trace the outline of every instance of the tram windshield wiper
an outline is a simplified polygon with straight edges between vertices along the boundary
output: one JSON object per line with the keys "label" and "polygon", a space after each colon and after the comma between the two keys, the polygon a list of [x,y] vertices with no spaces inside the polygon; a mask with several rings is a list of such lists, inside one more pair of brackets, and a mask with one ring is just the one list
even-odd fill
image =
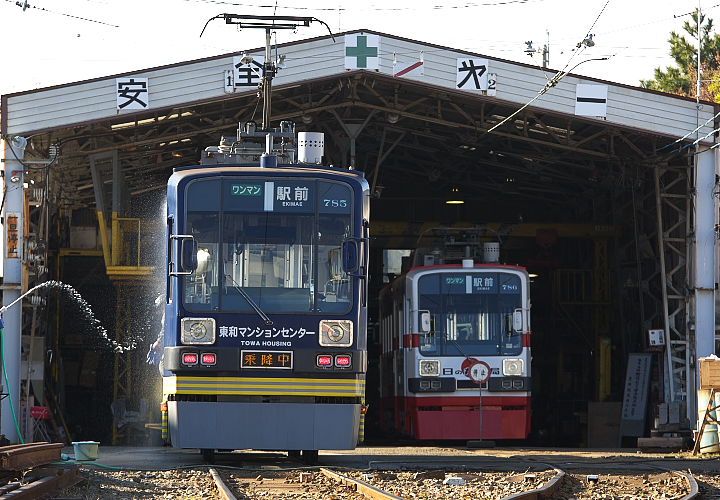
{"label": "tram windshield wiper", "polygon": [[225,274],[225,277],[230,280],[233,284],[233,288],[246,300],[251,307],[260,317],[264,322],[266,326],[272,326],[273,322],[267,315],[253,300],[247,292],[233,279],[231,275]]}

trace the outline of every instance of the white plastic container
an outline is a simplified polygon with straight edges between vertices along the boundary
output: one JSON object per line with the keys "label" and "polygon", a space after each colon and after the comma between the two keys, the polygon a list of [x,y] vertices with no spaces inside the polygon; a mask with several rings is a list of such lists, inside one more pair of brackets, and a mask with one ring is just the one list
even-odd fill
{"label": "white plastic container", "polygon": [[321,164],[324,151],[324,133],[320,132],[298,132],[298,160],[300,163],[313,164]]}
{"label": "white plastic container", "polygon": [[99,442],[93,441],[81,441],[79,442],[72,442],[74,448],[75,458],[76,461],[90,461],[98,459],[98,452]]}

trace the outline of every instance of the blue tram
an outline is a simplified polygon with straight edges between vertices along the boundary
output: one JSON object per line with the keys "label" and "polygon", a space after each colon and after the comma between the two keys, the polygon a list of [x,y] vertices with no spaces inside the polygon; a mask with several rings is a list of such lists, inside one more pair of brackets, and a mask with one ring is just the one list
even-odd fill
{"label": "blue tram", "polygon": [[169,179],[167,195],[167,284],[163,360],[163,430],[173,447],[200,449],[207,458],[217,450],[250,449],[283,450],[315,460],[319,449],[353,449],[362,438],[365,407],[367,270],[369,218],[369,186],[360,172],[308,163],[304,148],[316,149],[322,135],[297,139],[292,122],[282,122],[280,128],[259,132],[252,122],[242,126],[236,138],[224,138],[219,147],[206,148],[200,165],[177,168]]}

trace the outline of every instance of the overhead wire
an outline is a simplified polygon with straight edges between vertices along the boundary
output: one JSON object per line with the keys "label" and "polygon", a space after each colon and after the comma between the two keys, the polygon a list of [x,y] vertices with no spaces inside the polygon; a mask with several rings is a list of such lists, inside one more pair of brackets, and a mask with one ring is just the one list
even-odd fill
{"label": "overhead wire", "polygon": [[23,10],[29,9],[33,9],[66,17],[84,21],[89,22],[95,23],[115,28],[119,28],[120,26],[97,20],[75,15],[57,11],[34,5],[29,4],[26,0],[22,1],[16,0],[5,0],[7,3],[11,3],[19,7],[23,8]]}
{"label": "overhead wire", "polygon": [[607,0],[588,30],[583,40],[577,44],[573,54],[563,68],[555,74],[533,98],[514,112],[496,124],[487,131],[489,133],[508,122],[529,106],[547,92],[569,73],[581,64],[594,60],[606,60],[610,57],[595,58],[582,61],[571,68],[567,69],[574,58],[583,52],[587,47],[586,40],[588,40],[595,25],[611,0]]}
{"label": "overhead wire", "polygon": [[[312,7],[292,5],[280,6],[284,9],[293,10],[303,10],[326,11],[355,11],[360,10],[383,11],[410,11],[415,12],[422,9],[435,10],[453,10],[480,7],[502,6],[516,4],[520,5],[524,4],[544,2],[548,0],[499,0],[490,2],[464,2],[459,5],[450,5],[436,4],[428,6],[419,5],[415,5],[411,7],[385,7],[374,5],[365,5],[363,9],[353,7],[349,8],[341,7]],[[239,7],[268,8],[275,8],[274,4],[257,4],[241,2],[233,2],[221,0],[181,0],[192,3],[201,3],[219,5],[225,5]]]}

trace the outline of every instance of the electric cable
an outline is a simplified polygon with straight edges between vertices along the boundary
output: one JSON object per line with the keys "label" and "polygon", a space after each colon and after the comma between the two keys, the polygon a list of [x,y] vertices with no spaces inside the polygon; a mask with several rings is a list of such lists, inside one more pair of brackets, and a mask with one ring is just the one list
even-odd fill
{"label": "electric cable", "polygon": [[[425,7],[426,9],[435,10],[455,10],[479,7],[504,6],[514,4],[523,4],[544,2],[547,0],[499,0],[494,2],[466,2],[459,5],[450,5],[436,4]],[[423,6],[403,7],[381,7],[370,5],[366,5],[364,9],[360,9],[339,7],[335,8],[329,7],[302,7],[293,5],[291,6],[282,6],[282,8],[290,10],[343,12],[363,10],[376,11],[409,11],[416,12],[424,7]],[[271,4],[261,4],[243,3],[218,0],[181,0],[186,2],[211,4],[218,5],[227,5],[237,7],[270,8],[276,8],[276,6]]]}
{"label": "electric cable", "polygon": [[30,5],[26,0],[22,1],[16,0],[5,0],[6,2],[11,3],[23,9],[23,11],[27,9],[33,9],[71,18],[94,23],[105,25],[110,27],[119,28],[119,26],[108,23],[101,21],[65,13],[48,9],[43,7],[39,7],[34,5]]}
{"label": "electric cable", "polygon": [[[11,144],[9,148],[12,154],[15,159],[24,169],[29,170],[44,170],[49,169],[52,165],[56,163],[59,156],[59,148],[55,147],[54,151],[55,153],[53,157],[47,165],[38,166],[34,166],[27,164],[17,156]],[[6,140],[10,140],[9,135],[3,138]]]}
{"label": "electric cable", "polygon": [[584,51],[589,46],[585,42],[592,37],[591,32],[611,0],[607,0],[588,30],[583,40],[576,45],[577,51],[575,51],[563,68],[557,72],[533,98],[517,110],[486,131],[489,133],[506,123],[518,114],[559,83],[560,80],[581,64],[595,60],[608,60],[611,56],[589,59],[582,61],[571,68],[567,69],[573,59]]}
{"label": "electric cable", "polygon": [[4,329],[4,324],[0,315],[0,360],[2,363],[2,368],[5,382],[12,415],[16,430],[21,444],[25,444],[25,441],[20,430],[14,405],[7,372],[5,361],[4,336],[5,338]]}
{"label": "electric cable", "polygon": [[[679,138],[672,142],[667,144],[664,146],[655,150],[655,152],[658,152],[668,148],[686,139],[691,135],[695,133],[705,126],[719,117],[720,117],[720,112],[718,112],[701,125],[700,125],[691,131],[685,134],[683,137]],[[715,129],[702,138],[697,141],[693,143],[694,146],[698,141],[703,139],[716,132],[720,131],[720,129]]]}

